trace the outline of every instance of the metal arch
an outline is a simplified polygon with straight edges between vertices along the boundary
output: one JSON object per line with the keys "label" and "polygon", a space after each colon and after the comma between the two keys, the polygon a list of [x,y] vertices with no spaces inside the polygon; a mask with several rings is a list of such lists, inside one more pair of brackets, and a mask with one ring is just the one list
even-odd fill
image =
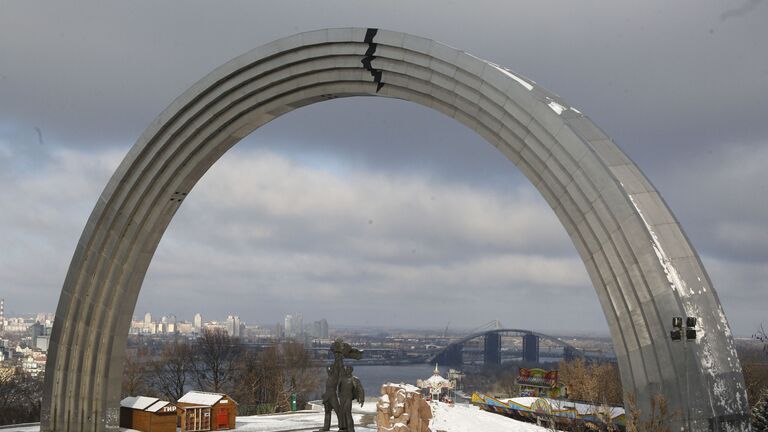
{"label": "metal arch", "polygon": [[[470,127],[494,145],[524,173],[552,207],[571,238],[586,267],[608,322],[625,388],[635,391],[642,411],[647,412],[651,396],[662,394],[670,403],[670,409],[683,414],[670,425],[681,430],[748,430],[748,408],[741,369],[725,315],[699,258],[663,199],[632,161],[586,116],[532,81],[499,66],[434,41],[402,33],[372,29],[346,28],[315,31],[283,38],[245,54],[216,69],[173,102],[144,132],[115,172],[95,206],[77,246],[63,286],[50,345],[42,413],[42,430],[100,431],[117,429],[122,366],[129,324],[143,279],[161,237],[187,194],[213,163],[240,139],[276,117],[297,108],[331,98],[368,95],[399,98],[433,108]],[[700,338],[692,345],[672,344],[667,334],[672,316],[697,316]]]}
{"label": "metal arch", "polygon": [[493,329],[474,333],[466,335],[459,339],[450,343],[432,357],[432,362],[440,355],[448,350],[449,347],[463,344],[469,341],[489,334],[514,333],[530,335],[534,335],[542,339],[549,340],[557,344],[572,350],[580,356],[583,356],[583,351],[559,338],[530,330],[518,329],[504,328],[502,329]]}

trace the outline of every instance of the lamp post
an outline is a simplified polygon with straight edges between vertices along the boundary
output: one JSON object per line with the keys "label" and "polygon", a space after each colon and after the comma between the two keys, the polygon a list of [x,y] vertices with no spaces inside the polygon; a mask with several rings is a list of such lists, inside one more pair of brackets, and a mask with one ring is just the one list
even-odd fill
{"label": "lamp post", "polygon": [[683,345],[685,376],[685,382],[686,392],[685,396],[686,400],[686,424],[689,431],[691,430],[690,417],[690,410],[687,401],[689,398],[689,384],[688,373],[687,346],[686,348],[687,341],[695,340],[697,337],[697,331],[696,329],[697,321],[696,317],[685,316],[685,327],[684,324],[684,317],[672,317],[672,326],[673,328],[670,332],[671,341],[682,341]]}

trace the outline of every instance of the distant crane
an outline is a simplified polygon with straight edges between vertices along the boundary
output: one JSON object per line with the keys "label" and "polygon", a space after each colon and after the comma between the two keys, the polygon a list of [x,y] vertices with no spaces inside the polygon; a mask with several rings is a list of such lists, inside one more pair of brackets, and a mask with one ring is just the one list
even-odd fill
{"label": "distant crane", "polygon": [[451,322],[449,321],[445,327],[444,332],[443,330],[442,337],[443,339],[447,337],[447,333],[449,326]]}

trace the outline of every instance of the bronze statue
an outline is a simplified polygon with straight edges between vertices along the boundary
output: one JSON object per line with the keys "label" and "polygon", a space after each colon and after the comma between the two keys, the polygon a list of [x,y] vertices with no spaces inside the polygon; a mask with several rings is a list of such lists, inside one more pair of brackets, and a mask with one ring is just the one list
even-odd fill
{"label": "bronze statue", "polygon": [[[326,368],[327,374],[326,386],[322,401],[324,406],[325,414],[323,428],[319,431],[330,431],[331,419],[331,411],[336,412],[339,431],[354,431],[354,422],[351,415],[351,401],[359,395],[358,401],[362,404],[364,399],[362,386],[357,378],[351,375],[352,371],[351,366],[347,376],[343,362],[344,358],[356,359],[359,360],[362,356],[362,351],[352,347],[340,339],[336,339],[331,345],[331,350],[334,356],[334,363]],[[349,409],[340,409],[340,403],[338,395],[340,384],[346,380],[345,389],[351,385],[350,396],[348,399]],[[347,401],[344,397],[346,390],[342,394],[343,401]]]}
{"label": "bronze statue", "polygon": [[330,431],[331,417],[331,411],[335,412],[340,429],[344,421],[339,408],[339,402],[337,394],[338,385],[343,367],[342,353],[334,351],[334,361],[333,365],[326,367],[327,374],[326,387],[322,397],[325,413],[323,428],[319,431]]}
{"label": "bronze statue", "polygon": [[340,428],[340,430],[345,430],[348,432],[354,432],[354,421],[352,415],[352,401],[357,400],[362,408],[364,404],[364,390],[359,379],[352,375],[353,370],[353,366],[345,366],[344,371],[339,383],[339,401],[342,415],[341,415],[345,429]]}

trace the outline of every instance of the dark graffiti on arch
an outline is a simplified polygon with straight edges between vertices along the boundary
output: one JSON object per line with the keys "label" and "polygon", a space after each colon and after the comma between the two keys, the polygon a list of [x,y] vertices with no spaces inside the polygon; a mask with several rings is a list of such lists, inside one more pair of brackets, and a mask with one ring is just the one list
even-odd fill
{"label": "dark graffiti on arch", "polygon": [[385,85],[381,81],[382,75],[382,71],[374,68],[371,63],[376,57],[374,55],[377,48],[377,44],[373,42],[373,40],[379,30],[375,28],[368,28],[366,32],[364,43],[370,44],[361,62],[366,70],[370,72],[377,85],[376,93]]}

